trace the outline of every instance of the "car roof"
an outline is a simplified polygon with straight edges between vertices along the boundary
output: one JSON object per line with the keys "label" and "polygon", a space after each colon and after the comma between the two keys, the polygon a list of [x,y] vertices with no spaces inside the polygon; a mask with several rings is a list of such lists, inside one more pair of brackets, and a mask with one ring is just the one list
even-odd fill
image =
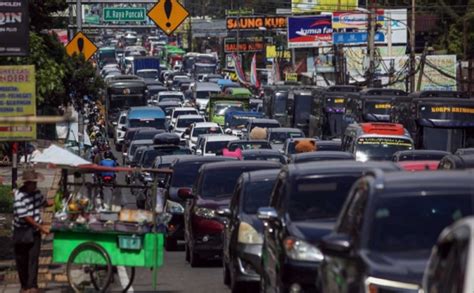
{"label": "car roof", "polygon": [[179,159],[189,157],[194,157],[197,155],[166,155],[162,156],[156,156],[154,164],[155,164],[159,162],[159,164],[163,164],[172,163]]}
{"label": "car roof", "polygon": [[220,127],[217,123],[211,122],[196,122],[194,126],[196,128],[213,127]]}
{"label": "car roof", "polygon": [[383,196],[393,195],[394,196],[407,195],[405,196],[416,195],[428,195],[431,193],[425,191],[447,191],[447,194],[451,194],[451,191],[461,190],[466,191],[474,195],[474,170],[467,170],[461,171],[451,170],[449,171],[434,171],[406,172],[401,172],[387,173],[376,177],[376,181],[378,193]]}
{"label": "car roof", "polygon": [[279,169],[281,168],[281,164],[277,162],[272,161],[256,160],[249,160],[245,161],[237,160],[236,161],[226,162],[218,162],[205,164],[201,167],[201,171],[210,171],[221,170],[236,169],[248,167],[255,167],[272,168]]}
{"label": "car roof", "polygon": [[174,111],[185,111],[196,110],[197,112],[196,108],[190,107],[177,107],[179,108],[175,108]]}
{"label": "car roof", "polygon": [[233,141],[229,143],[233,143],[250,144],[259,144],[264,143],[268,144],[269,142],[266,140],[235,140],[237,141]]}
{"label": "car roof", "polygon": [[137,119],[158,118],[162,118],[166,115],[165,114],[161,108],[157,107],[150,107],[144,106],[146,107],[134,107],[130,108],[129,112],[128,117],[129,120],[133,119]]}
{"label": "car roof", "polygon": [[185,115],[181,115],[177,117],[178,121],[180,119],[187,119],[200,118],[204,119],[205,118],[201,115],[197,114],[187,114]]}
{"label": "car roof", "polygon": [[145,140],[135,140],[131,142],[131,145],[140,144],[146,145],[147,144],[153,144],[153,140],[147,139]]}
{"label": "car roof", "polygon": [[242,152],[242,156],[251,155],[276,155],[283,156],[283,155],[279,150],[273,149],[251,149],[247,150],[243,150]]}
{"label": "car roof", "polygon": [[196,82],[195,87],[197,91],[211,90],[212,91],[214,90],[219,91],[221,90],[219,86],[215,83],[211,82]]}
{"label": "car roof", "polygon": [[280,127],[276,128],[268,128],[267,130],[270,132],[282,132],[280,133],[289,132],[304,132],[301,129],[297,128]]}
{"label": "car roof", "polygon": [[210,135],[206,137],[206,138],[208,142],[223,141],[228,141],[239,140],[239,138],[235,136],[231,135],[221,134],[213,134],[215,135]]}
{"label": "car roof", "polygon": [[349,160],[354,159],[354,158],[353,154],[343,151],[315,151],[313,152],[309,152],[294,154],[292,156],[292,160],[302,160],[312,158],[345,158]]}
{"label": "car roof", "polygon": [[419,149],[415,150],[409,150],[399,151],[394,154],[399,156],[406,155],[427,154],[433,154],[446,155],[450,154],[450,153],[446,151],[436,150],[424,150]]}
{"label": "car roof", "polygon": [[159,92],[158,95],[158,96],[165,95],[171,95],[182,96],[183,94],[183,93],[176,91],[161,91],[163,92]]}
{"label": "car roof", "polygon": [[252,119],[248,121],[253,124],[258,123],[272,123],[279,124],[279,123],[276,119],[260,118],[254,118],[256,119]]}
{"label": "car roof", "polygon": [[237,159],[233,157],[217,156],[204,156],[194,155],[191,155],[187,156],[179,157],[174,163],[174,165],[180,164],[190,164],[198,162],[208,163],[215,162],[229,161],[233,161],[237,160]]}
{"label": "car roof", "polygon": [[338,161],[331,161],[309,162],[299,163],[295,164],[291,164],[286,167],[291,175],[289,176],[306,176],[320,173],[321,174],[342,174],[346,173],[360,172],[366,170],[377,169],[381,169],[385,171],[399,171],[402,169],[400,167],[392,162],[386,161],[382,161],[374,162],[376,161],[362,162],[346,160],[340,160]]}
{"label": "car roof", "polygon": [[156,134],[164,133],[165,131],[161,129],[159,129],[151,128],[153,129],[147,128],[143,129],[139,129],[137,132],[137,134],[150,133],[158,133]]}
{"label": "car roof", "polygon": [[246,172],[242,174],[243,181],[246,183],[250,183],[262,181],[266,181],[271,177],[272,179],[276,179],[281,170],[278,169],[264,169],[266,170],[261,170]]}

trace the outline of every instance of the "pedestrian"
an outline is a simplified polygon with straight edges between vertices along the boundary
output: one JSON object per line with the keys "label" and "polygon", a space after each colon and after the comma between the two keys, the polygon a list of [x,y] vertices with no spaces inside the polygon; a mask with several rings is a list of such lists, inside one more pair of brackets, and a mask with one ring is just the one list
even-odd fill
{"label": "pedestrian", "polygon": [[33,169],[27,169],[23,172],[21,180],[23,184],[14,194],[13,233],[14,251],[17,269],[21,285],[21,292],[28,293],[34,293],[38,292],[38,285],[37,280],[41,240],[41,234],[49,234],[49,230],[46,226],[42,225],[41,214],[41,208],[54,205],[52,200],[46,200],[37,187],[37,183],[44,180],[44,176]]}

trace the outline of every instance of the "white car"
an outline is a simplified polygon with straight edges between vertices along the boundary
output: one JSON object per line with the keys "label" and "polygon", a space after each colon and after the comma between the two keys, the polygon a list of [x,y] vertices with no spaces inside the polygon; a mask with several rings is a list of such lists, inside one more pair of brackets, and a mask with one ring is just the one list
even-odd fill
{"label": "white car", "polygon": [[117,122],[113,123],[115,127],[114,143],[115,143],[117,151],[120,151],[123,140],[124,142],[125,131],[123,131],[123,127],[126,125],[127,119],[127,111],[122,111],[119,116]]}
{"label": "white car", "polygon": [[174,108],[172,113],[171,116],[171,120],[169,124],[172,128],[175,125],[177,117],[181,115],[199,115],[199,114],[196,108],[190,107],[181,107],[177,108]]}
{"label": "white car", "polygon": [[178,91],[162,91],[158,93],[157,98],[157,103],[159,103],[167,99],[174,99],[178,100],[179,99],[183,103],[185,98],[183,93]]}
{"label": "white car", "polygon": [[177,134],[181,136],[186,130],[186,129],[194,123],[201,122],[205,122],[205,120],[203,116],[199,115],[193,115],[181,115],[177,117],[176,122],[176,123],[172,125],[172,131]]}
{"label": "white car", "polygon": [[197,141],[199,136],[201,135],[210,134],[222,134],[224,133],[222,128],[217,123],[211,122],[197,122],[199,123],[195,123],[191,126],[191,130],[190,133],[188,137],[185,136],[184,138],[187,139],[187,146],[191,149],[196,146]]}
{"label": "white car", "polygon": [[218,135],[205,135],[203,138],[201,143],[196,148],[195,155],[211,156],[222,155],[223,149],[227,147],[227,145],[230,141],[239,140],[239,138],[235,136],[231,135],[220,134]]}

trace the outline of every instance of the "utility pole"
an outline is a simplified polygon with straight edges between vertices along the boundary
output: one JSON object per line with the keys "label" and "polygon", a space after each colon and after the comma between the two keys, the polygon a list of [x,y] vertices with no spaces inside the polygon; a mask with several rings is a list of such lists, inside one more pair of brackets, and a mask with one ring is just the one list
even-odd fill
{"label": "utility pole", "polygon": [[412,0],[411,19],[410,43],[410,92],[414,92],[415,90],[415,84],[416,80],[415,75],[415,62],[416,64],[415,48],[416,44],[415,43],[415,30],[416,8],[416,4],[415,0]]}
{"label": "utility pole", "polygon": [[236,54],[241,66],[242,66],[242,70],[244,69],[243,56],[241,59],[240,54],[240,6],[238,6],[237,23],[237,29],[236,44],[237,48],[236,49]]}
{"label": "utility pole", "polygon": [[374,83],[375,63],[375,35],[376,21],[376,17],[375,0],[370,0],[370,4],[368,18],[368,49],[369,61],[369,65],[366,76],[367,83],[368,87],[373,87]]}
{"label": "utility pole", "polygon": [[[76,95],[78,110],[78,134],[77,132],[79,143],[79,154],[82,158],[85,155],[84,150],[84,112],[83,101],[84,97]],[[81,31],[82,29],[82,13],[81,0],[77,0],[76,5],[76,19],[77,29],[76,33]]]}

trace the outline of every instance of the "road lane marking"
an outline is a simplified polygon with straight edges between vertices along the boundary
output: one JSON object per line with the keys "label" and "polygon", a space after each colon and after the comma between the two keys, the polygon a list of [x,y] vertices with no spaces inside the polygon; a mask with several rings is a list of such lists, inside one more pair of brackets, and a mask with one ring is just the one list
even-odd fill
{"label": "road lane marking", "polygon": [[[117,269],[119,277],[120,282],[123,289],[127,286],[130,281],[128,276],[125,267],[121,266],[118,266]],[[131,286],[127,292],[134,292],[133,286]]]}

